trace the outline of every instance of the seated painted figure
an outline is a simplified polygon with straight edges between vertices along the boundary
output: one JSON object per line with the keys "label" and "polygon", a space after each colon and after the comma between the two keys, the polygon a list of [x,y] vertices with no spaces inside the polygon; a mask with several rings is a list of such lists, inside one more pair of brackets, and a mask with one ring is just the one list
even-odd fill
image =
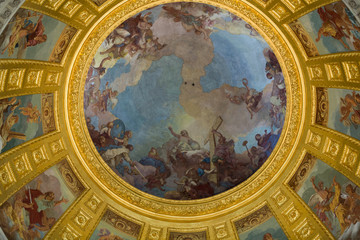
{"label": "seated painted figure", "polygon": [[142,158],[139,162],[140,163],[143,165],[148,165],[153,166],[158,169],[159,169],[159,173],[163,173],[166,171],[166,167],[165,164],[160,158],[158,154],[156,149],[155,148],[151,148],[151,149],[146,157]]}
{"label": "seated painted figure", "polygon": [[157,150],[155,148],[151,148],[151,149],[146,157],[142,158],[139,162],[141,164],[145,166],[152,166],[156,168],[156,169],[155,173],[150,175],[146,176],[147,180],[147,182],[145,186],[150,189],[154,188],[158,188],[163,191],[166,191],[161,187],[164,186],[166,182],[165,181],[171,174],[169,167],[168,168],[158,154]]}

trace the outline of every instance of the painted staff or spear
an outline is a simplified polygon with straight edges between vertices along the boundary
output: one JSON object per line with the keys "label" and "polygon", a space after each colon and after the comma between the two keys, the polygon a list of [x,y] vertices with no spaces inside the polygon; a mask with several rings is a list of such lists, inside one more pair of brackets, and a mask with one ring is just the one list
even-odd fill
{"label": "painted staff or spear", "polygon": [[29,201],[30,199],[30,204],[32,204],[32,201],[30,187],[28,186],[25,187],[28,189],[29,193],[29,199],[30,197]]}
{"label": "painted staff or spear", "polygon": [[248,141],[246,140],[241,144],[246,147],[248,153],[251,154],[249,151],[248,147],[247,146]]}
{"label": "painted staff or spear", "polygon": [[144,179],[145,180],[147,180],[145,177],[137,167],[135,164],[134,167]]}

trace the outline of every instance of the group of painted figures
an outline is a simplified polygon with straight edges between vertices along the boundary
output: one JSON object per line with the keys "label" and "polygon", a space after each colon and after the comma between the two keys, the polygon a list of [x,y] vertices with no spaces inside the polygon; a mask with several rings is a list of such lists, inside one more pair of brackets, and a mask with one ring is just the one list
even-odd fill
{"label": "group of painted figures", "polygon": [[[271,107],[269,115],[272,120],[271,127],[281,128],[283,123],[286,109],[286,89],[282,72],[280,65],[274,53],[271,49],[266,48],[263,50],[263,54],[267,62],[265,68],[266,76],[269,80],[273,80],[273,87],[270,99]],[[259,92],[254,89],[250,89],[248,85],[248,80],[243,77],[242,82],[246,89],[246,93],[239,96],[228,93],[226,97],[230,100],[229,101],[235,104],[239,104],[245,103],[247,109],[250,114],[250,119],[252,119],[254,115],[261,110],[263,106],[261,103],[263,92]]]}
{"label": "group of painted figures", "polygon": [[44,238],[45,233],[56,223],[56,218],[47,215],[47,209],[52,209],[61,204],[69,202],[68,200],[63,198],[59,200],[55,200],[55,196],[54,192],[42,192],[41,189],[42,180],[38,178],[36,188],[31,188],[27,186],[17,192],[13,198],[13,201],[8,201],[1,205],[0,218],[0,225],[5,234],[12,239],[18,239],[31,240]]}
{"label": "group of painted figures", "polygon": [[[191,138],[186,130],[177,133],[169,126],[170,133],[174,138],[163,145],[164,147],[158,149],[153,147],[149,150],[148,155],[136,161],[130,159],[129,154],[134,148],[129,142],[133,136],[131,131],[123,131],[124,126],[120,126],[122,134],[114,134],[113,131],[120,132],[115,128],[123,124],[120,119],[110,122],[98,132],[91,123],[91,119],[87,117],[87,125],[91,137],[99,153],[112,169],[124,179],[131,184],[140,188],[146,187],[150,191],[155,188],[165,192],[164,197],[174,199],[195,199],[209,197],[216,193],[233,187],[245,180],[263,164],[270,154],[274,147],[278,139],[279,135],[265,132],[263,135],[257,134],[255,137],[258,143],[257,147],[252,147],[245,158],[250,158],[251,162],[244,164],[244,155],[236,153],[234,149],[236,143],[232,140],[226,139],[220,132],[214,129],[211,132],[216,140],[215,143],[214,153],[210,158],[210,151],[200,146],[200,144]],[[172,190],[165,187],[168,180],[172,180],[178,187]]]}
{"label": "group of painted figures", "polygon": [[[29,47],[35,46],[42,43],[46,42],[48,36],[43,32],[45,32],[45,28],[42,22],[43,15],[35,12],[32,12],[25,10],[20,9],[13,20],[11,29],[5,29],[4,33],[5,32],[10,32],[9,37],[7,34],[3,34],[0,38],[0,46],[4,46],[1,50],[1,54],[3,54],[7,51],[9,56],[13,55],[15,49],[18,48],[17,57],[21,59],[25,49]],[[36,24],[32,21],[37,17],[38,17]]]}
{"label": "group of painted figures", "polygon": [[[340,227],[340,234],[343,234],[346,229],[352,225],[360,222],[360,195],[356,191],[357,186],[350,183],[346,185],[345,189],[336,181],[336,177],[334,177],[332,183],[329,187],[325,187],[323,181],[319,181],[317,185],[315,183],[315,177],[310,178],[315,193],[311,197],[309,201],[309,206],[314,207],[319,218],[325,224],[328,229],[332,231],[335,226],[335,217],[339,223]],[[344,190],[345,194],[341,192]]]}
{"label": "group of painted figures", "polygon": [[[152,28],[153,24],[150,19],[152,12],[148,12],[144,14],[141,13],[129,19],[116,28],[104,41],[106,50],[99,53],[104,56],[97,68],[94,61],[92,64],[91,69],[91,74],[93,70],[97,71],[101,77],[106,71],[104,64],[108,61],[113,60],[117,60],[121,58],[136,58],[147,57],[154,58],[166,45],[159,42],[158,38],[154,36]],[[203,14],[199,16],[195,16],[187,10],[192,8],[193,3],[173,3],[162,7],[168,18],[173,20],[175,22],[180,22],[185,30],[188,32],[192,31],[204,37],[204,39],[209,39],[210,35],[213,30],[214,24],[214,20],[211,20],[210,17],[220,12],[220,9],[207,5],[203,4],[201,10]],[[255,36],[259,35],[249,24],[245,24],[246,28],[250,30],[250,35]],[[242,21],[242,19],[236,16],[231,14],[232,21]],[[199,5],[193,5],[197,7]]]}
{"label": "group of painted figures", "polygon": [[[242,147],[244,152],[240,153],[235,152],[236,144],[234,140],[224,136],[217,126],[210,130],[209,136],[210,149],[206,149],[191,137],[187,130],[182,130],[178,133],[169,126],[169,133],[173,138],[162,144],[150,147],[147,155],[139,159],[131,159],[130,156],[135,147],[131,144],[133,132],[125,128],[125,124],[110,113],[117,104],[119,91],[111,89],[108,81],[101,92],[101,79],[107,70],[105,66],[110,61],[114,62],[121,59],[131,62],[135,58],[154,57],[167,45],[160,43],[158,38],[154,36],[151,19],[151,11],[145,13],[141,13],[127,20],[113,31],[106,39],[103,45],[105,49],[99,52],[99,66],[93,61],[90,67],[85,84],[84,106],[88,131],[91,138],[101,156],[113,170],[127,182],[146,192],[159,196],[172,199],[195,199],[209,197],[235,186],[244,181],[263,165],[276,145],[284,122],[286,107],[286,96],[284,79],[280,66],[273,51],[268,48],[263,49],[263,54],[266,60],[265,70],[266,78],[272,81],[272,89],[270,93],[270,103],[263,100],[263,93],[249,87],[249,80],[245,78],[242,81],[244,94],[236,95],[229,93],[225,96],[232,104],[245,105],[251,122],[258,112],[265,111],[271,124],[271,131],[255,135],[256,146],[252,146],[248,150],[248,141],[244,141]],[[220,9],[203,4],[198,14],[193,13],[192,3],[177,3],[163,6],[161,14],[165,14],[167,18],[180,23],[187,32],[192,31],[208,41],[214,24],[210,17]],[[247,24],[251,37],[259,34]],[[243,20],[232,15],[232,22]],[[92,117],[96,117],[99,121],[92,123]],[[219,115],[220,125],[222,120]]]}
{"label": "group of painted figures", "polygon": [[322,21],[322,25],[318,32],[318,36],[315,40],[318,42],[322,36],[327,37],[331,37],[341,42],[346,49],[350,49],[349,45],[355,50],[360,50],[360,28],[357,21],[354,16],[342,1],[340,1],[333,4],[329,4],[323,7],[320,7],[317,11]]}
{"label": "group of painted figures", "polygon": [[[129,183],[144,191],[152,193],[155,188],[162,192],[156,194],[172,199],[195,199],[209,197],[235,186],[242,182],[252,175],[256,170],[262,166],[273,150],[278,140],[284,120],[286,108],[286,96],[284,78],[275,55],[270,49],[266,48],[263,52],[266,62],[265,71],[267,79],[272,80],[272,87],[270,101],[270,107],[266,106],[271,123],[271,129],[277,129],[277,131],[266,132],[262,135],[258,133],[255,137],[257,145],[248,149],[247,141],[243,141],[244,153],[236,153],[234,140],[225,138],[215,127],[211,132],[215,140],[212,155],[208,149],[201,147],[199,143],[192,139],[186,130],[177,133],[169,126],[170,133],[174,138],[160,147],[151,147],[147,155],[140,159],[131,160],[129,154],[135,148],[130,144],[133,132],[126,129],[123,122],[119,119],[103,124],[99,124],[99,131],[91,122],[91,118],[87,117],[86,122],[92,140],[101,156],[116,173]],[[85,88],[84,108],[91,111],[89,115],[102,116],[117,103],[118,92],[111,89],[107,82],[103,91],[99,91],[99,77],[105,72],[103,65],[105,58],[98,68],[92,66],[89,71]],[[250,88],[247,79],[243,79],[242,82],[246,89],[245,94],[239,96],[230,94],[226,96],[231,103],[240,105],[245,103],[247,109],[250,115],[250,120],[263,108],[262,93]]]}

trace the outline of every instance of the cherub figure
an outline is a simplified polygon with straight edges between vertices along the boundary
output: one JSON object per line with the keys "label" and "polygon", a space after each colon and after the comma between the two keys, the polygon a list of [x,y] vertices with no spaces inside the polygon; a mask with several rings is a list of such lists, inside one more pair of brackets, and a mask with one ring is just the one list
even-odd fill
{"label": "cherub figure", "polygon": [[348,125],[353,124],[356,128],[358,127],[356,126],[360,124],[360,94],[356,94],[355,90],[354,92],[353,90],[352,94],[347,94],[346,93],[345,98],[340,98],[341,102],[340,112],[341,114],[340,122],[343,122],[345,126],[350,126]]}
{"label": "cherub figure", "polygon": [[242,82],[246,89],[246,93],[239,96],[234,95],[234,96],[229,92],[226,91],[226,98],[228,98],[230,102],[239,105],[245,102],[247,110],[249,111],[251,119],[253,118],[254,114],[261,110],[262,106],[260,103],[262,98],[262,92],[258,92],[254,89],[250,89],[248,85],[248,81],[245,77],[244,79],[243,77]]}
{"label": "cherub figure", "polygon": [[25,116],[27,116],[27,122],[33,123],[37,123],[39,122],[40,112],[37,108],[37,106],[33,106],[33,105],[30,101],[26,107],[20,107],[21,113],[22,114]]}
{"label": "cherub figure", "polygon": [[192,30],[198,35],[203,34],[205,40],[209,39],[209,34],[210,36],[211,30],[210,29],[206,29],[206,27],[204,24],[208,18],[203,15],[198,17],[197,17],[191,14],[186,11],[180,10],[173,7],[167,6],[163,6],[163,8],[167,13],[173,17],[174,17],[174,22],[181,22],[185,30],[189,32]]}
{"label": "cherub figure", "polygon": [[124,240],[124,239],[118,236],[111,234],[109,230],[107,229],[100,229],[99,233],[98,234],[99,240]]}

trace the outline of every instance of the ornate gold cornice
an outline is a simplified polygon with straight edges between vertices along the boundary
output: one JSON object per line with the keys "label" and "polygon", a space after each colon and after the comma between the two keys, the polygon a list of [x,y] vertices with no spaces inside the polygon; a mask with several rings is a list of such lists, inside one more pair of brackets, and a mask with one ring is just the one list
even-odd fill
{"label": "ornate gold cornice", "polygon": [[[141,192],[128,185],[113,173],[101,159],[92,145],[86,130],[82,104],[83,88],[86,73],[97,48],[108,34],[120,23],[130,16],[151,6],[173,1],[156,0],[128,1],[117,2],[109,0],[98,6],[90,0],[65,1],[61,0],[30,0],[22,7],[41,12],[74,27],[77,31],[74,37],[70,40],[60,63],[41,61],[2,59],[0,63],[0,97],[4,98],[22,95],[45,93],[55,93],[54,110],[55,114],[56,130],[18,146],[0,155],[0,204],[45,170],[65,159],[74,167],[75,173],[82,183],[86,183],[86,189],[57,222],[44,239],[54,239],[89,238],[107,209],[116,209],[115,213],[143,226],[138,239],[168,239],[171,232],[194,233],[205,231],[209,239],[238,239],[234,222],[247,217],[260,207],[267,205],[270,209],[289,239],[334,239],[331,234],[306,204],[288,184],[307,154],[314,156],[335,169],[360,186],[360,141],[316,123],[315,117],[318,110],[316,90],[320,88],[331,88],[360,89],[359,76],[359,52],[351,52],[308,57],[298,38],[288,24],[301,16],[333,1],[293,0],[246,1],[228,0],[200,1],[226,9],[242,17],[254,27],[266,40],[275,52],[283,68],[288,92],[288,108],[283,135],[272,155],[262,169],[241,185],[218,196],[202,200],[179,202],[157,198]],[[74,2],[76,11],[67,13],[62,10],[68,2]],[[9,75],[18,76],[18,81],[13,81]],[[301,8],[292,8],[293,4],[300,4]],[[50,2],[56,4],[53,8],[48,7]],[[85,21],[80,21],[79,16],[84,11],[82,17]]]}

